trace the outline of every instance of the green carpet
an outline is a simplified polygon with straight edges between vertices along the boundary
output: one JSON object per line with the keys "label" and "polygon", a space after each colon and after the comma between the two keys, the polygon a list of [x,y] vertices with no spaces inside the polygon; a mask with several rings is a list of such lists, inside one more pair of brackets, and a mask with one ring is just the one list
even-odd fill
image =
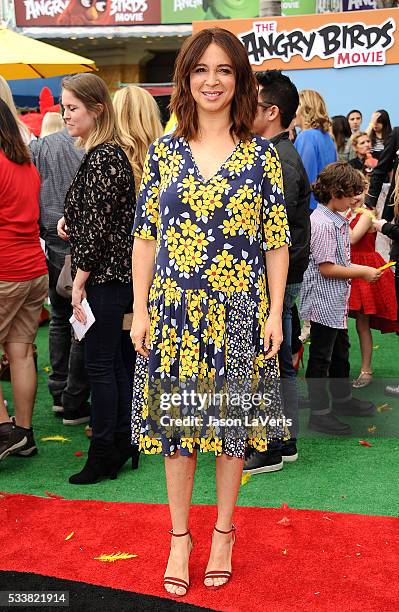
{"label": "green carpet", "polygon": [[[279,507],[283,502],[294,508],[396,516],[399,503],[399,495],[395,482],[399,443],[399,400],[385,397],[382,390],[386,380],[377,381],[355,395],[373,399],[377,405],[387,403],[390,410],[365,419],[347,419],[355,429],[356,435],[348,439],[328,438],[306,432],[307,410],[301,410],[302,437],[299,443],[300,459],[295,464],[286,464],[282,472],[252,476],[240,490],[239,504],[243,506]],[[34,416],[34,429],[40,453],[34,458],[8,457],[0,466],[0,490],[14,493],[28,493],[44,496],[46,491],[72,499],[100,499],[114,501],[130,501],[150,503],[167,503],[166,491],[162,458],[154,456],[142,456],[139,470],[132,472],[126,466],[115,481],[105,481],[95,485],[80,487],[69,485],[68,476],[81,468],[85,460],[88,443],[83,426],[67,427],[51,411],[51,402],[46,383],[48,369],[47,326],[39,330],[37,341],[39,352],[39,386]],[[374,370],[376,378],[398,377],[399,338],[395,335],[374,334]],[[193,500],[195,504],[213,504],[215,500],[214,457],[206,454],[199,457]],[[350,331],[352,344],[351,359],[353,376],[359,372],[359,354],[357,337],[351,320]],[[43,442],[41,437],[59,435],[69,438],[67,442]],[[9,383],[3,383],[5,399],[12,405]],[[366,439],[373,444],[370,448],[359,445],[359,439]],[[79,450],[85,454],[80,457],[74,456]],[[377,429],[373,434],[368,431],[369,427]]]}

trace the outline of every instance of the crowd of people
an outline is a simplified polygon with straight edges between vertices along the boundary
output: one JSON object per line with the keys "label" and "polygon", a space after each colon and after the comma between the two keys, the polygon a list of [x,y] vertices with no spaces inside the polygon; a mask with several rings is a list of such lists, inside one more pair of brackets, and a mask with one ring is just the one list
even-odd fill
{"label": "crowd of people", "polygon": [[[116,477],[127,461],[137,470],[141,452],[164,455],[173,540],[163,583],[170,594],[183,597],[189,589],[188,558],[193,547],[188,523],[197,452],[212,452],[216,456],[217,515],[203,584],[209,588],[220,588],[232,578],[231,554],[236,533],[232,518],[243,472],[265,473],[283,469],[283,463],[298,460],[299,398],[296,377],[305,337],[311,336],[306,375],[309,396],[309,429],[329,435],[351,435],[351,428],[341,417],[368,416],[375,412],[373,403],[352,397],[352,390],[372,383],[372,331],[398,332],[399,265],[395,275],[375,248],[378,231],[392,239],[392,259],[396,261],[399,240],[398,128],[392,128],[386,110],[375,111],[365,132],[361,129],[362,115],[359,109],[330,119],[325,102],[317,90],[298,91],[292,81],[278,70],[253,73],[244,48],[232,33],[219,28],[203,30],[183,43],[175,68],[175,83],[170,105],[177,125],[164,136],[158,108],[150,93],[133,85],[121,88],[112,99],[104,81],[95,74],[79,74],[63,80],[62,120],[57,113],[47,113],[39,140],[33,139],[20,121],[7,82],[0,78],[0,344],[10,364],[14,414],[11,418],[0,387],[0,461],[10,454],[30,456],[38,451],[31,426],[37,383],[33,345],[44,300],[48,295],[52,312],[48,330],[51,370],[48,381],[54,415],[62,418],[65,427],[86,423],[92,434],[85,466],[68,481],[76,486]],[[201,420],[195,402],[182,402],[177,417],[191,417],[188,426],[176,417],[176,405],[169,403],[169,419],[165,426],[162,413],[165,396],[207,393],[207,403],[201,407]],[[355,318],[361,353],[361,371],[352,382],[350,376],[348,313]],[[71,316],[84,325],[89,304],[95,320],[82,341],[76,340],[69,321]],[[241,416],[270,419],[264,427],[236,425]],[[384,183],[390,185],[381,220],[377,218],[377,202]],[[237,390],[240,400],[236,406],[228,399]],[[255,404],[255,392],[268,392]],[[250,407],[241,399],[249,389]],[[211,393],[221,396],[219,403],[210,400]],[[399,386],[387,391],[399,395]]]}

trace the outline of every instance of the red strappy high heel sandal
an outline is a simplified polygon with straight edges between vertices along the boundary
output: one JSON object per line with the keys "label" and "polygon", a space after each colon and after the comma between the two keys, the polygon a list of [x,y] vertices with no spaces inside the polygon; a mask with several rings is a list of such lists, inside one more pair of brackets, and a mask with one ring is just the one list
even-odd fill
{"label": "red strappy high heel sandal", "polygon": [[[205,587],[211,590],[215,590],[225,586],[230,580],[232,576],[232,571],[222,570],[217,570],[211,571],[206,572],[204,576],[204,580],[209,578],[213,579],[220,578],[226,579],[225,583],[218,585],[211,585],[209,586],[204,583]],[[236,538],[235,535],[236,529],[234,525],[232,525],[231,529],[227,531],[223,531],[218,529],[215,524],[214,528],[214,532],[215,531],[222,534],[228,534],[232,533],[233,546]]]}
{"label": "red strappy high heel sandal", "polygon": [[[176,597],[184,597],[187,593],[191,584],[180,578],[173,577],[169,576],[165,576],[163,581],[164,587],[168,584],[176,586],[185,589],[185,593],[172,593],[167,590],[169,596]],[[190,531],[188,530],[184,533],[179,534],[173,533],[173,529],[168,532],[174,537],[183,537],[189,534],[191,545],[192,550],[192,537]],[[190,552],[191,555],[191,549]]]}

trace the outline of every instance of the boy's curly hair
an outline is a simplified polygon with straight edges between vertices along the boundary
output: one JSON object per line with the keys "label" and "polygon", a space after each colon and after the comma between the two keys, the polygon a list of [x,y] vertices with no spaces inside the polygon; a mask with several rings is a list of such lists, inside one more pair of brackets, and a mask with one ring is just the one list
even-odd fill
{"label": "boy's curly hair", "polygon": [[315,197],[318,202],[326,205],[334,197],[338,198],[349,197],[362,194],[364,188],[364,182],[358,171],[347,162],[343,161],[339,161],[326,166],[317,178],[316,182],[311,186]]}

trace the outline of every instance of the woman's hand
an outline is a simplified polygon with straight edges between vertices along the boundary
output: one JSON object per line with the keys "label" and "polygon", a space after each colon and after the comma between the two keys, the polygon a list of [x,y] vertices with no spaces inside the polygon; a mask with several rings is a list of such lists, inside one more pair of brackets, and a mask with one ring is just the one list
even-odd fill
{"label": "woman's hand", "polygon": [[376,125],[377,124],[380,117],[380,112],[376,111],[372,113],[369,126],[370,125],[374,130]]}
{"label": "woman's hand", "polygon": [[384,219],[373,219],[372,224],[374,229],[377,231],[381,232],[382,230],[383,225],[388,222]]}
{"label": "woman's hand", "polygon": [[82,300],[86,297],[85,285],[80,285],[74,280],[72,288],[72,299],[71,303],[73,308],[73,314],[80,323],[85,324],[87,319],[86,314],[81,304]]}
{"label": "woman's hand", "polygon": [[64,216],[60,218],[57,224],[57,233],[60,238],[66,241],[70,240],[69,239],[69,236],[67,232],[66,222]]}
{"label": "woman's hand", "polygon": [[269,359],[275,356],[278,352],[283,339],[282,322],[281,315],[270,314],[266,322],[264,332],[264,347],[266,354],[266,358]]}
{"label": "woman's hand", "polygon": [[137,353],[145,357],[149,356],[151,346],[150,343],[150,318],[147,310],[140,313],[134,312],[130,335],[134,347]]}

